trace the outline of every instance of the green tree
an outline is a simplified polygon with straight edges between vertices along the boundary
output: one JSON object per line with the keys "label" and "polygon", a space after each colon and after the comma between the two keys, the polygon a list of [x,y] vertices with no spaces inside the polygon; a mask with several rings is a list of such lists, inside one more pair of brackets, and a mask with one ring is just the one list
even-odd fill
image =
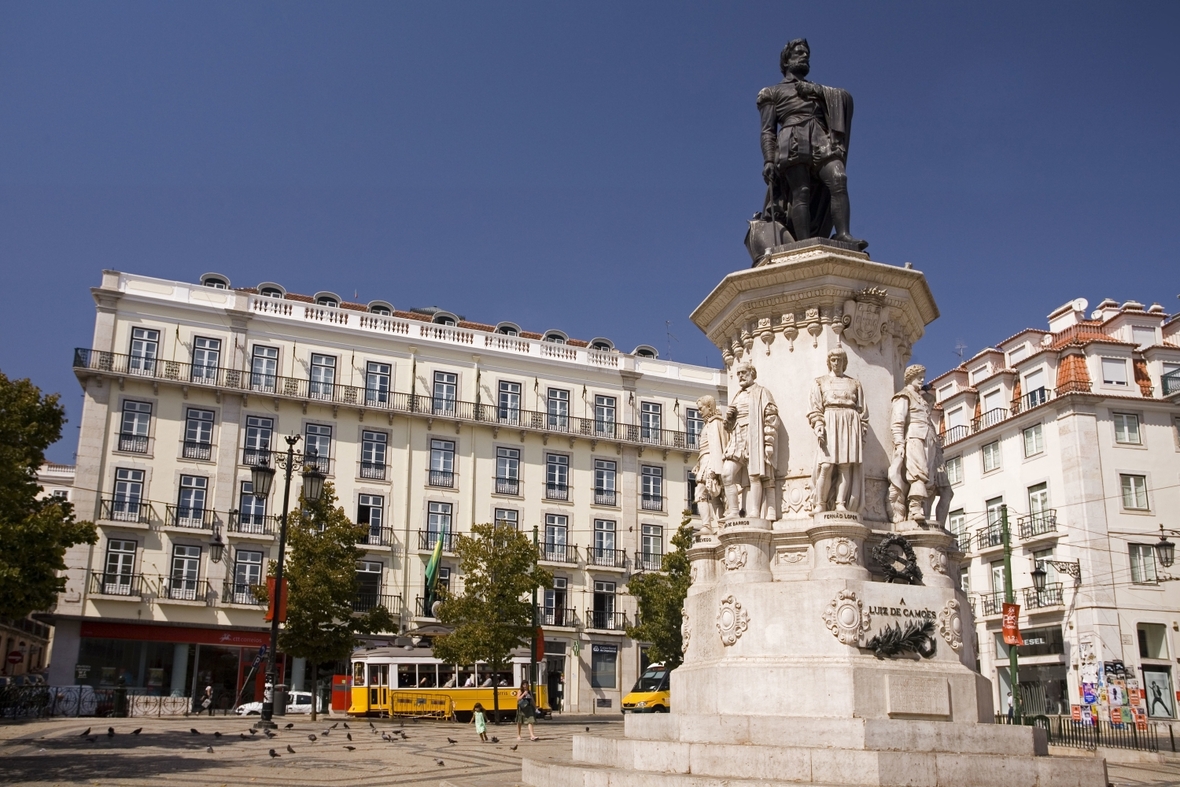
{"label": "green tree", "polygon": [[63,500],[37,498],[42,491],[34,475],[44,461],[44,451],[60,438],[65,416],[56,394],[45,396],[28,379],[12,380],[0,372],[0,617],[21,618],[31,612],[51,607],[65,587],[65,578],[58,574],[66,568],[64,556],[67,549],[75,544],[96,542],[97,534],[93,523],[75,521],[71,504]]}
{"label": "green tree", "polygon": [[[535,631],[534,608],[530,597],[533,591],[552,584],[552,575],[537,565],[538,551],[530,538],[513,527],[503,524],[481,524],[473,526],[471,536],[460,535],[455,548],[460,560],[460,568],[463,578],[463,593],[456,595],[443,594],[437,613],[441,623],[455,627],[451,634],[435,638],[434,655],[445,662],[457,664],[472,664],[482,660],[498,673],[509,661],[513,651],[530,643]],[[499,700],[497,687],[493,693],[494,719],[499,720]]]}
{"label": "green tree", "polygon": [[[286,621],[279,637],[280,650],[294,657],[306,659],[314,668],[315,697],[319,697],[321,665],[348,659],[357,645],[357,634],[395,631],[397,624],[389,610],[379,605],[360,615],[353,610],[359,591],[355,563],[364,553],[356,544],[369,532],[367,526],[354,524],[340,507],[335,506],[336,498],[333,484],[325,483],[320,499],[312,504],[300,495],[300,507],[288,516],[288,550],[284,573],[287,582]],[[316,718],[318,700],[313,704],[312,719]]]}
{"label": "green tree", "polygon": [[690,511],[685,510],[682,522],[672,540],[674,549],[662,558],[662,573],[644,573],[633,576],[627,583],[628,592],[637,599],[639,625],[626,627],[626,634],[634,640],[650,643],[648,654],[653,662],[664,662],[671,671],[683,661],[682,628],[684,603],[690,583],[690,567],[686,551],[692,545],[693,533]]}

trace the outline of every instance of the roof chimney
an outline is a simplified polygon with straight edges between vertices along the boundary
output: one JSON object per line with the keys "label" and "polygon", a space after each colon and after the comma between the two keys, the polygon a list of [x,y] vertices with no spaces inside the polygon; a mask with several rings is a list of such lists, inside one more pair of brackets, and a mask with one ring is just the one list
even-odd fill
{"label": "roof chimney", "polygon": [[1058,333],[1084,320],[1084,313],[1089,303],[1083,298],[1077,298],[1059,307],[1048,316],[1049,330],[1053,333]]}

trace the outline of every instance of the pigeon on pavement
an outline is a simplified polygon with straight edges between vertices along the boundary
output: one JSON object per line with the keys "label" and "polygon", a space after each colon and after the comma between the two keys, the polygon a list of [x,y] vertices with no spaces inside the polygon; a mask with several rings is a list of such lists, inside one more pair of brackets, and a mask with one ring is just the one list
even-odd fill
{"label": "pigeon on pavement", "polygon": [[340,722],[337,722],[332,725],[331,725],[330,729],[335,729],[339,726]]}
{"label": "pigeon on pavement", "polygon": [[79,734],[79,737],[85,737],[89,735],[91,731],[91,727],[88,727],[86,730]]}
{"label": "pigeon on pavement", "polygon": [[249,732],[251,736],[256,736],[257,732],[257,729],[251,728]]}
{"label": "pigeon on pavement", "polygon": [[492,736],[491,738],[491,742],[494,743],[499,743],[500,741],[497,736]]}
{"label": "pigeon on pavement", "polygon": [[289,743],[286,747],[287,752],[291,754],[295,754],[296,753],[292,746]]}
{"label": "pigeon on pavement", "polygon": [[449,744],[454,745],[458,742],[456,740],[449,737],[447,737],[447,740]]}
{"label": "pigeon on pavement", "polygon": [[440,766],[444,766],[445,762],[441,759],[436,759],[436,763]]}
{"label": "pigeon on pavement", "polygon": [[264,729],[264,734],[269,738],[277,737],[276,736],[276,734],[271,731],[272,730],[267,729],[265,731]]}
{"label": "pigeon on pavement", "polygon": [[355,750],[356,747],[347,745],[343,747],[345,748],[345,749],[351,752]]}
{"label": "pigeon on pavement", "polygon": [[222,733],[219,731],[215,731],[213,734],[215,738],[219,738],[222,737]]}
{"label": "pigeon on pavement", "polygon": [[214,753],[214,750],[212,746],[208,746],[206,751],[211,754]]}
{"label": "pigeon on pavement", "polygon": [[244,733],[239,733],[240,737],[242,740],[246,740],[251,739],[249,738],[251,737]]}
{"label": "pigeon on pavement", "polygon": [[269,750],[269,756],[272,758],[276,758],[281,756],[275,751],[276,750],[272,748],[270,749]]}
{"label": "pigeon on pavement", "polygon": [[295,726],[293,722],[291,723],[287,723],[284,728],[287,729],[291,729]]}
{"label": "pigeon on pavement", "polygon": [[345,722],[344,721],[343,726],[346,730],[350,728],[347,722]]}
{"label": "pigeon on pavement", "polygon": [[143,727],[137,728],[130,733],[133,735],[139,735],[141,732],[143,728],[141,728]]}
{"label": "pigeon on pavement", "polygon": [[195,728],[190,728],[190,734],[195,735],[197,735],[202,734]]}
{"label": "pigeon on pavement", "polygon": [[512,751],[516,751],[518,747],[519,744],[516,744],[510,747]]}
{"label": "pigeon on pavement", "polygon": [[352,737],[350,732],[348,733],[346,733],[346,735],[347,739],[351,742],[352,741]]}
{"label": "pigeon on pavement", "polygon": [[114,728],[112,727],[108,727],[108,729],[107,734],[108,738],[113,738],[115,734]]}

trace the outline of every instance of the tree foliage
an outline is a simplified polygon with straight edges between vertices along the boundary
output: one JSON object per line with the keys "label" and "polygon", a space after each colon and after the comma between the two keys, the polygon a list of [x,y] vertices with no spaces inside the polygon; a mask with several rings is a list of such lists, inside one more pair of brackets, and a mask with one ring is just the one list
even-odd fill
{"label": "tree foliage", "polygon": [[71,503],[61,500],[37,498],[42,491],[35,474],[43,462],[45,450],[60,438],[65,415],[56,394],[45,396],[28,379],[12,380],[0,372],[0,617],[20,618],[31,612],[51,607],[65,587],[65,578],[58,575],[66,568],[64,556],[67,549],[75,544],[96,542],[97,534],[93,523],[75,521]]}
{"label": "tree foliage", "polygon": [[685,511],[680,526],[672,539],[673,550],[663,556],[661,573],[644,573],[633,576],[627,583],[628,592],[637,599],[639,625],[626,627],[627,635],[635,640],[650,643],[648,654],[652,662],[664,662],[670,670],[679,666],[683,658],[682,636],[683,608],[690,582],[690,566],[686,552],[692,543],[693,531],[690,512]]}
{"label": "tree foliage", "polygon": [[[435,639],[434,656],[446,662],[458,664],[473,664],[478,661],[486,662],[497,672],[510,660],[513,651],[530,643],[536,628],[531,593],[552,583],[552,574],[537,566],[538,550],[529,537],[515,528],[502,524],[480,524],[473,527],[471,535],[459,535],[455,549],[460,559],[463,588],[462,594],[443,594],[437,613],[441,623],[455,627],[452,633]],[[493,697],[498,716],[498,691]]]}

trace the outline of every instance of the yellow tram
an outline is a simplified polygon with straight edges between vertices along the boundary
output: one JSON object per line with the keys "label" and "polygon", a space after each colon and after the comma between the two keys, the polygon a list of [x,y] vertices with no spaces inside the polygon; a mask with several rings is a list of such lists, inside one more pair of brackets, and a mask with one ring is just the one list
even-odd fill
{"label": "yellow tram", "polygon": [[[527,678],[530,660],[526,655],[513,657],[507,669],[494,673],[488,665],[461,666],[445,663],[433,657],[431,650],[418,648],[381,647],[354,653],[352,659],[351,703],[347,713],[358,716],[389,716],[451,718],[464,722],[469,721],[475,704],[482,704],[490,721],[493,716],[497,689],[500,719],[514,719],[520,684]],[[546,685],[538,684],[534,689],[537,716],[547,716],[550,711]]]}

